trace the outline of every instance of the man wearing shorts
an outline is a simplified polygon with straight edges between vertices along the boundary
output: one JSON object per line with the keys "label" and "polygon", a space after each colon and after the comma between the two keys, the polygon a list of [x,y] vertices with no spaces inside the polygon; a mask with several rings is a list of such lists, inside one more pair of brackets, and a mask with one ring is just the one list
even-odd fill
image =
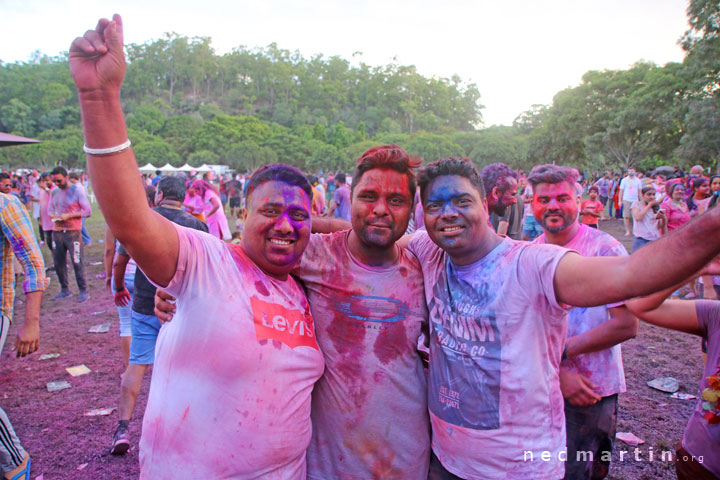
{"label": "man wearing shorts", "polygon": [[[574,308],[569,312],[567,337],[559,375],[561,388],[565,401],[565,412],[567,435],[567,459],[565,466],[567,480],[599,480],[605,477],[609,469],[617,416],[618,394],[626,391],[620,343],[636,335],[638,321],[621,302],[608,305],[586,308]],[[625,248],[609,234],[596,230],[578,222],[579,187],[576,170],[554,165],[534,166],[529,178],[535,193],[531,204],[544,232],[534,243],[558,245],[575,251],[584,256],[628,256]]]}
{"label": "man wearing shorts", "polygon": [[632,235],[632,205],[640,200],[640,192],[642,188],[642,180],[637,177],[636,172],[634,168],[628,168],[627,176],[622,179],[619,186],[619,197],[622,203],[623,219],[625,230],[625,236],[629,236]]}
{"label": "man wearing shorts", "polygon": [[[130,447],[128,432],[129,423],[144,376],[148,367],[154,363],[154,352],[161,323],[154,314],[154,299],[156,287],[151,284],[140,269],[136,269],[134,279],[134,289],[130,314],[131,328],[130,354],[127,368],[122,378],[119,410],[119,422],[113,438],[111,454],[125,454]],[[180,178],[168,176],[160,179],[157,185],[154,211],[176,224],[208,233],[207,225],[181,209],[185,193],[185,184]],[[113,266],[113,274],[116,305],[121,306],[127,305],[130,299],[130,294],[125,286],[126,266],[131,258],[120,243]]]}

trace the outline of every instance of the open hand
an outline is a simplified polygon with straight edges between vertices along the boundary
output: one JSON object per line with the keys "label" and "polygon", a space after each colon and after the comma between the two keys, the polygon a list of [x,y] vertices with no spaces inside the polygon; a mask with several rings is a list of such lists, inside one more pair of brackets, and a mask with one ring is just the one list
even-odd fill
{"label": "open hand", "polygon": [[82,37],[78,37],[72,42],[69,52],[69,62],[71,74],[80,92],[111,90],[119,91],[125,74],[126,66],[123,48],[123,35],[122,20],[120,16],[115,14],[112,21],[105,19],[100,19],[95,29],[87,31]]}

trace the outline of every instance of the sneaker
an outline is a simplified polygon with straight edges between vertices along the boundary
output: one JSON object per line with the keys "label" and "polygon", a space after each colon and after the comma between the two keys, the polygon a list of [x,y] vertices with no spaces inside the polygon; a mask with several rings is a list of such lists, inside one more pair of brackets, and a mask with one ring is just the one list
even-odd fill
{"label": "sneaker", "polygon": [[79,303],[81,303],[87,301],[89,298],[89,293],[86,291],[82,291],[84,292],[80,292],[78,297],[76,301]]}
{"label": "sneaker", "polygon": [[62,298],[71,296],[73,294],[68,290],[61,290],[56,296],[52,297],[52,300],[58,300]]}
{"label": "sneaker", "polygon": [[128,428],[121,425],[118,426],[113,437],[113,444],[111,448],[110,453],[114,455],[121,455],[126,453],[130,448],[130,443],[129,439]]}

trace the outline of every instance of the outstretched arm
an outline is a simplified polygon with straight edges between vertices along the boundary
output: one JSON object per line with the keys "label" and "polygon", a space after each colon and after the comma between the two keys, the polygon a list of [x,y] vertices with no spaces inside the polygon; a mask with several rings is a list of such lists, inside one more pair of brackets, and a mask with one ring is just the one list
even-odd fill
{"label": "outstretched arm", "polygon": [[648,296],[627,301],[626,305],[637,317],[646,322],[662,327],[674,330],[697,335],[701,335],[696,309],[695,302],[687,300],[667,300],[676,287],[672,287]]}
{"label": "outstretched arm", "polygon": [[697,272],[720,252],[720,242],[707,240],[719,238],[720,232],[720,209],[714,209],[692,220],[682,227],[643,247],[627,257],[585,257],[572,253],[566,254],[558,264],[554,280],[556,298],[562,303],[575,306],[592,306],[608,304],[639,296],[647,295],[679,283]]}
{"label": "outstretched arm", "polygon": [[[175,273],[178,255],[178,238],[173,226],[169,221],[151,211],[148,206],[134,155],[130,148],[108,155],[88,155],[88,169],[98,202],[108,224],[113,232],[148,278],[161,285],[167,285]],[[101,19],[94,30],[90,30],[74,40],[70,48],[69,59],[70,69],[78,90],[86,145],[93,149],[103,149],[122,145],[128,138],[120,100],[120,90],[126,67],[123,49],[123,33],[121,16],[114,15],[113,20]]]}

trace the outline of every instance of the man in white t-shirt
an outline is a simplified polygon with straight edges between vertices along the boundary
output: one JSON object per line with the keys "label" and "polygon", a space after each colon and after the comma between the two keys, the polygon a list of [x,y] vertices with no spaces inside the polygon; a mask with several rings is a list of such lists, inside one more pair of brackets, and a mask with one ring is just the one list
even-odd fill
{"label": "man in white t-shirt", "polygon": [[[584,307],[603,305],[656,291],[685,279],[720,252],[720,245],[701,240],[720,233],[720,211],[707,213],[673,235],[666,236],[629,257],[583,257],[559,246],[528,244],[497,236],[487,225],[487,210],[481,178],[469,159],[449,158],[430,163],[418,174],[427,232],[416,232],[409,241],[409,249],[421,260],[430,319],[429,410],[433,432],[431,478],[450,479],[558,479],[564,477],[565,443],[564,404],[559,382],[559,369],[566,336],[569,305]],[[669,265],[657,258],[685,258]]]}
{"label": "man in white t-shirt", "polygon": [[625,229],[625,236],[629,236],[632,235],[632,204],[640,199],[640,192],[642,188],[642,180],[637,177],[636,170],[633,168],[629,168],[625,177],[621,180],[620,185],[619,197],[622,203],[623,213],[623,218]]}
{"label": "man in white t-shirt", "polygon": [[[596,307],[572,309],[569,314],[567,338],[560,370],[560,385],[565,401],[567,443],[566,480],[599,480],[605,477],[609,469],[617,416],[618,394],[626,391],[620,343],[636,335],[638,321],[621,302]],[[628,256],[621,243],[608,234],[578,222],[580,192],[576,170],[555,165],[541,165],[533,168],[529,178],[535,192],[532,201],[534,213],[544,232],[535,242],[557,245],[573,250],[584,256]]]}
{"label": "man in white t-shirt", "polygon": [[297,479],[306,477],[305,453],[311,437],[311,390],[324,369],[323,358],[316,341],[313,319],[302,287],[288,274],[298,263],[309,239],[311,186],[299,170],[285,165],[268,165],[255,172],[248,185],[245,230],[241,245],[228,244],[207,234],[176,225],[149,209],[134,154],[130,148],[119,94],[125,71],[121,17],[115,14],[112,21],[101,19],[96,28],[73,40],[69,55],[70,70],[78,89],[90,173],[97,200],[111,230],[150,281],[177,297],[178,313],[172,323],[162,328],[158,336],[154,369],[140,445],[141,478],[258,478]]}

